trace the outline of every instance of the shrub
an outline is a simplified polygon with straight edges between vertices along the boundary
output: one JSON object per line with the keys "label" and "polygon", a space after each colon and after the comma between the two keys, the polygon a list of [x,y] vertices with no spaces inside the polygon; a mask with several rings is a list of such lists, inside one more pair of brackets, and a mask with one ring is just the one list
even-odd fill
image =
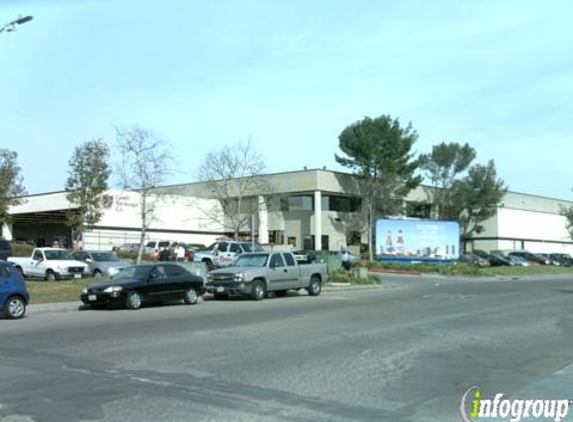
{"label": "shrub", "polygon": [[411,264],[393,263],[387,263],[375,261],[370,261],[366,264],[368,268],[381,268],[389,270],[404,271],[417,271],[421,273],[436,273],[444,275],[457,275],[476,276],[480,275],[480,271],[478,267],[467,264],[437,264],[415,263]]}
{"label": "shrub", "polygon": [[[137,258],[137,253],[128,251],[116,251],[116,255],[117,255],[119,259],[135,262]],[[147,254],[143,254],[142,259],[144,261],[152,261],[151,256]]]}
{"label": "shrub", "polygon": [[365,278],[353,277],[352,274],[342,269],[338,269],[330,273],[330,282],[340,283],[361,284],[376,284],[380,283],[379,278],[373,275],[369,275]]}
{"label": "shrub", "polygon": [[11,244],[13,252],[13,256],[16,257],[30,257],[35,247],[32,245],[22,244],[18,243],[15,243]]}

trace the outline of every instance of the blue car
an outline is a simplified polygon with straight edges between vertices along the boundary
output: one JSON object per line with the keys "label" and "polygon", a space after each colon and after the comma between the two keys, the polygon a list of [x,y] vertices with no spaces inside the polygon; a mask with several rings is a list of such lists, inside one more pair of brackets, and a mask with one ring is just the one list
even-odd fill
{"label": "blue car", "polygon": [[0,261],[0,312],[3,312],[5,317],[9,319],[18,319],[23,317],[26,311],[26,307],[30,300],[30,296],[23,278],[19,271],[9,262]]}

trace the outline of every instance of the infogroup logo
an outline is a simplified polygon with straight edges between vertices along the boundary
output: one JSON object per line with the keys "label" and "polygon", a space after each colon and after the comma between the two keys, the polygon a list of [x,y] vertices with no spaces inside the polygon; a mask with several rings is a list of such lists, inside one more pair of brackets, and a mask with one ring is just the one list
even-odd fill
{"label": "infogroup logo", "polygon": [[474,386],[466,391],[462,397],[460,408],[462,418],[465,422],[469,422],[494,418],[507,419],[512,422],[519,422],[523,418],[530,418],[548,420],[552,420],[556,422],[562,421],[567,415],[569,410],[570,400],[566,399],[505,399],[504,394],[500,393],[495,394],[492,399],[486,399],[482,397],[482,393],[479,388]]}

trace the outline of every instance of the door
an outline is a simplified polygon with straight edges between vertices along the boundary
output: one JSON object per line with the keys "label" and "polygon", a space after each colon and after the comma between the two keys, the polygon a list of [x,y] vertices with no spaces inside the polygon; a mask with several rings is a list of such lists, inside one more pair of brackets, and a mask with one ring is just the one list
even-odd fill
{"label": "door", "polygon": [[267,279],[268,283],[267,290],[270,291],[282,290],[286,290],[290,289],[290,280],[289,271],[287,267],[281,254],[279,253],[275,253],[271,255],[269,263],[269,269]]}
{"label": "door", "polygon": [[169,299],[171,294],[171,288],[169,285],[169,280],[167,276],[166,265],[157,265],[150,273],[147,282],[143,287],[139,289],[147,301],[154,302],[161,302]]}
{"label": "door", "polygon": [[24,270],[26,274],[31,276],[38,277],[44,277],[45,268],[44,261],[44,256],[41,250],[35,250],[33,254],[32,258],[28,266]]}
{"label": "door", "polygon": [[166,282],[167,286],[169,299],[175,300],[183,298],[186,291],[190,286],[184,269],[178,265],[174,264],[165,265],[167,278]]}
{"label": "door", "polygon": [[300,272],[299,268],[297,265],[292,253],[282,253],[285,263],[286,267],[288,276],[288,282],[289,288],[293,289],[301,287]]}

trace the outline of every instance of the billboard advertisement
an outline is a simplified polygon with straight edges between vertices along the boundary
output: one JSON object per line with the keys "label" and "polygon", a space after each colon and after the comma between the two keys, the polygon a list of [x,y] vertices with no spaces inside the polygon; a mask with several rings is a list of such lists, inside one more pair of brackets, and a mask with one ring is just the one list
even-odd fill
{"label": "billboard advertisement", "polygon": [[390,256],[417,259],[456,259],[459,254],[459,226],[457,222],[448,221],[422,220],[379,219],[376,223],[376,255],[384,257]]}

